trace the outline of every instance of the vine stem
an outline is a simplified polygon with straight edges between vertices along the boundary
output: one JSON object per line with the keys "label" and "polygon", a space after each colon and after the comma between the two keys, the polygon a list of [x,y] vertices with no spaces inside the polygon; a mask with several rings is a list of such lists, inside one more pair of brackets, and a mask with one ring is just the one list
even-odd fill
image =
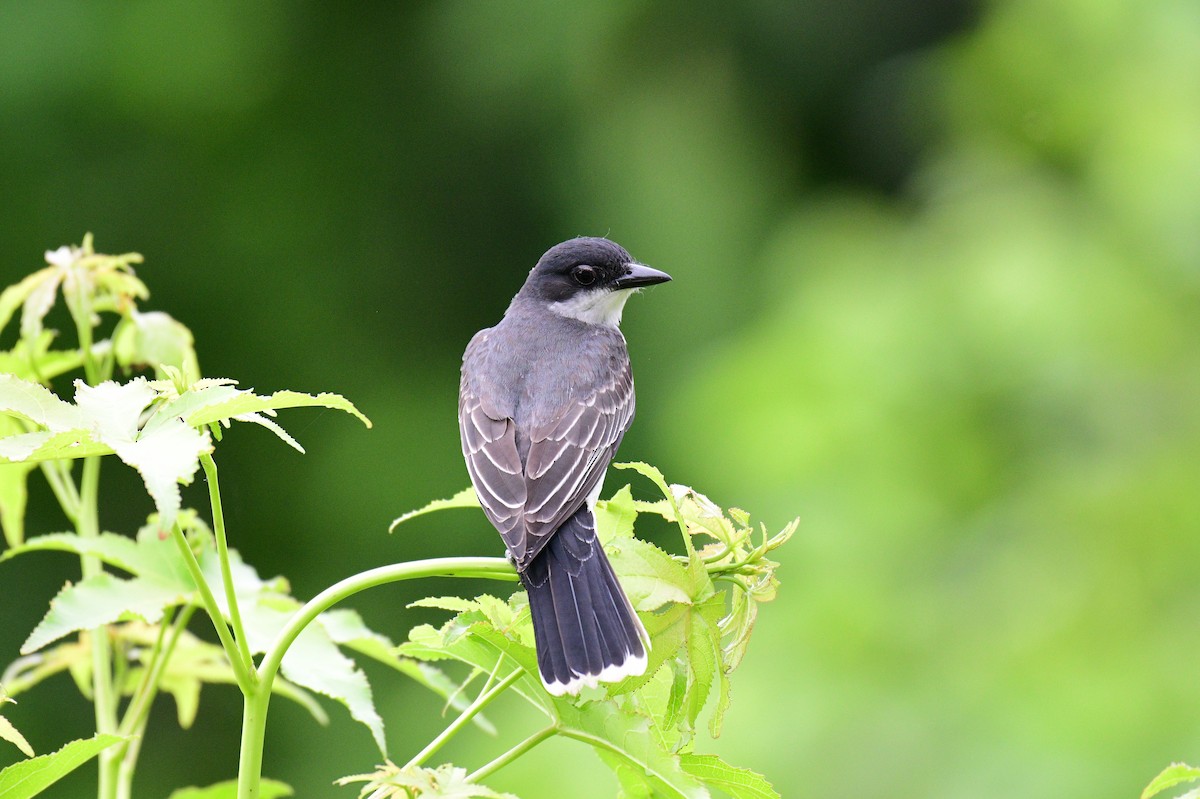
{"label": "vine stem", "polygon": [[200,566],[179,524],[172,525],[172,535],[184,558],[187,567],[196,585],[206,610],[211,619],[221,644],[225,651],[238,684],[244,694],[253,688],[252,668],[248,668],[242,659],[214,596],[203,574]]}
{"label": "vine stem", "polygon": [[233,630],[233,637],[248,675],[254,679],[253,660],[247,641],[239,607],[237,602],[228,552],[228,547],[216,464],[210,453],[204,453],[200,458],[208,482],[216,543],[226,601]]}
{"label": "vine stem", "polygon": [[[459,716],[423,749],[406,764],[405,769],[422,764],[446,743],[485,707],[493,701],[496,697],[513,684],[525,674],[524,669],[518,666],[511,673],[494,685],[480,693],[474,702],[462,711]],[[497,663],[498,669],[502,660]]]}
{"label": "vine stem", "polygon": [[259,799],[266,720],[272,685],[288,649],[308,624],[334,605],[355,594],[373,587],[399,581],[429,577],[477,578],[513,581],[518,578],[512,564],[503,558],[447,557],[394,564],[365,571],[342,580],[326,589],[310,600],[294,614],[273,641],[257,670],[258,682],[243,688],[244,704],[237,799]]}
{"label": "vine stem", "polygon": [[466,779],[471,783],[476,783],[520,757],[541,743],[557,733],[558,729],[554,724],[535,733],[491,761],[470,774]]}
{"label": "vine stem", "polygon": [[[93,691],[96,727],[98,733],[116,733],[118,726],[116,710],[116,697],[113,690],[111,648],[106,625],[92,630],[91,642]],[[83,463],[76,520],[77,532],[81,538],[95,538],[99,536],[98,503],[99,478],[101,462],[99,457],[85,458]],[[117,790],[118,762],[113,751],[107,750],[98,755],[99,777],[98,799],[114,799]],[[81,559],[81,571],[84,579],[100,574],[104,569],[96,555],[83,555]]]}

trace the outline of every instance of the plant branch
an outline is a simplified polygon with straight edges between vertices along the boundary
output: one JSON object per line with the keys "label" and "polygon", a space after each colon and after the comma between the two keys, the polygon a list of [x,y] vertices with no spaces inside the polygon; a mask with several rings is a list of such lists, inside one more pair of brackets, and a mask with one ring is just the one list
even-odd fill
{"label": "plant branch", "polygon": [[535,733],[480,768],[468,775],[467,782],[476,783],[522,756],[542,742],[556,734],[558,730],[554,724]]}
{"label": "plant branch", "polygon": [[255,682],[242,659],[214,596],[204,577],[199,564],[180,526],[177,522],[172,528],[172,535],[184,557],[188,569],[197,587],[206,610],[211,619],[221,644],[225,651],[238,684],[244,695],[251,693]]}
{"label": "plant branch", "polygon": [[[116,701],[113,689],[111,646],[106,625],[93,630],[91,635],[92,673],[96,728],[98,733],[115,733],[118,727]],[[101,459],[95,456],[84,459],[76,518],[76,533],[85,539],[99,536],[98,499]],[[99,775],[98,799],[114,799],[116,786],[116,761],[111,750],[98,755]],[[94,555],[82,555],[81,560],[81,572],[85,578],[100,574],[103,570],[102,562]]]}
{"label": "plant branch", "polygon": [[369,588],[393,582],[435,576],[491,579],[513,581],[517,576],[512,564],[503,558],[478,558],[450,557],[394,564],[366,571],[344,579],[324,590],[296,612],[275,638],[257,670],[259,681],[245,697],[238,779],[237,799],[260,799],[261,768],[267,715],[273,682],[287,650],[307,625],[323,612],[344,599]]}
{"label": "plant branch", "polygon": [[[524,675],[526,671],[518,665],[511,673],[491,687],[481,693],[474,702],[462,711],[456,719],[406,764],[405,769],[422,764],[448,741],[477,714],[500,694]],[[498,669],[503,659],[496,664]]]}
{"label": "plant branch", "polygon": [[230,564],[225,526],[216,464],[211,455],[206,453],[200,457],[208,482],[216,545],[229,614],[233,630],[233,635],[243,662],[251,679],[256,678],[252,656],[248,645],[235,591]]}

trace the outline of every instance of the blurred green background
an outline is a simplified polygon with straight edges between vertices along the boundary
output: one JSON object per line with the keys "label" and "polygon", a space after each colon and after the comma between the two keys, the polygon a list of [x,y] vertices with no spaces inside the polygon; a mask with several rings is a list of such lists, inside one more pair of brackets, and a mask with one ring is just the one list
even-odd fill
{"label": "blurred green background", "polygon": [[[724,505],[744,506],[774,529],[799,513],[803,527],[783,554],[781,598],[763,611],[721,739],[698,746],[769,775],[784,797],[1132,797],[1171,759],[1200,760],[1200,591],[1200,5],[1193,0],[1133,0],[633,2],[207,3],[0,2],[0,275],[6,285],[39,266],[42,252],[94,232],[101,252],[142,251],[151,301],[195,330],[203,371],[261,389],[338,390],[376,421],[370,432],[338,413],[293,411],[282,420],[310,451],[302,458],[259,429],[236,429],[217,450],[232,541],[264,575],[286,574],[302,598],[352,572],[396,559],[502,551],[482,515],[462,512],[424,519],[389,537],[385,527],[398,513],[465,486],[455,421],[459,355],[473,331],[495,322],[541,252],[573,234],[608,235],[676,280],[631,302],[625,322],[639,387],[639,415],[620,456],[648,460]],[[180,731],[168,700],[156,710],[136,786],[143,798],[234,776],[240,704],[233,688],[205,690],[196,728]],[[331,728],[318,728],[297,707],[275,702],[264,773],[293,783],[302,797],[354,796],[330,782],[378,761],[368,734],[334,706]],[[490,781],[525,797],[613,797],[617,783],[582,745],[551,742]],[[0,660],[8,661],[76,562],[48,553],[1,565]],[[25,696],[8,714],[40,752],[91,731],[90,711],[65,676]],[[403,761],[442,726],[438,701],[399,677],[368,666],[395,757]],[[482,584],[378,588],[353,602],[372,625],[397,639],[424,616],[402,607],[421,592],[484,589]],[[107,467],[104,528],[132,531],[151,507],[133,476]],[[445,751],[460,764],[477,767],[504,745],[474,733]],[[31,534],[64,528],[39,486],[29,524]],[[515,740],[530,729],[514,707],[493,714]],[[51,795],[87,796],[91,768]],[[204,507],[204,485],[191,486],[184,500]]]}

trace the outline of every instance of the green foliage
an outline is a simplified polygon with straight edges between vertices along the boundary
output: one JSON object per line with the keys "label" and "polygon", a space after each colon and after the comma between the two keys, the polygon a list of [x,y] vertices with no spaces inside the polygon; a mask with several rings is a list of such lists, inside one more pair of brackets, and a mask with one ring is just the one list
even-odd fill
{"label": "green foliage", "polygon": [[30,758],[10,766],[0,771],[0,799],[26,799],[37,795],[82,765],[98,755],[103,750],[123,741],[121,736],[98,734],[91,738],[72,741],[53,753]]}
{"label": "green foliage", "polygon": [[468,780],[466,770],[446,764],[431,769],[420,767],[401,768],[389,762],[370,774],[348,776],[338,780],[336,784],[345,785],[361,782],[365,783],[358,794],[365,799],[409,799],[414,796],[429,799],[518,799],[510,794],[497,792]]}
{"label": "green foliage", "polygon": [[[1165,791],[1185,783],[1200,781],[1200,769],[1181,763],[1173,763],[1157,775],[1142,792],[1140,799],[1149,799]],[[1178,799],[1193,799],[1200,794],[1200,788],[1195,788],[1178,797]]]}
{"label": "green foliage", "polygon": [[[314,693],[334,699],[369,730],[383,758],[388,756],[383,724],[366,677],[351,655],[370,658],[438,693],[459,716],[403,768],[388,762],[375,773],[342,780],[367,782],[363,796],[508,798],[479,782],[553,734],[588,744],[610,765],[627,795],[707,799],[710,787],[754,799],[777,796],[762,777],[693,751],[697,721],[708,711],[710,734],[717,736],[729,701],[729,675],[743,657],[759,603],[775,598],[775,563],[766,557],[796,529],[794,521],[775,537],[756,533],[743,511],[723,511],[691,488],[668,485],[658,470],[643,464],[622,464],[648,477],[664,496],[656,502],[636,502],[628,485],[597,509],[600,534],[652,638],[648,673],[574,697],[552,697],[539,682],[526,596],[430,597],[411,604],[454,614],[442,627],[418,626],[400,646],[368,627],[356,612],[331,606],[361,590],[394,580],[437,575],[510,579],[512,565],[499,559],[452,558],[384,566],[346,578],[305,604],[292,597],[286,578],[263,579],[228,543],[214,450],[233,421],[258,423],[301,452],[301,446],[274,420],[278,409],[330,407],[371,423],[343,396],[283,391],[260,396],[227,379],[202,378],[190,330],[167,315],[137,309],[148,293],[129,268],[137,256],[97,256],[89,240],[46,254],[50,266],[0,295],[0,328],[22,308],[21,338],[0,360],[12,366],[0,384],[0,516],[9,546],[0,563],[50,551],[78,557],[83,577],[64,584],[4,675],[8,692],[20,694],[65,671],[95,707],[98,735],[41,758],[1,715],[0,734],[31,758],[0,773],[0,798],[32,795],[93,756],[99,756],[99,799],[128,796],[153,702],[160,693],[172,696],[181,727],[194,725],[204,685],[236,685],[246,707],[238,781],[176,791],[173,799],[292,795],[289,786],[260,779],[268,703],[275,694],[299,703],[321,724],[327,719]],[[472,774],[451,764],[428,768],[424,761],[470,722],[490,734],[499,732],[482,710],[509,688],[547,716],[550,724]],[[99,471],[104,456],[113,455],[140,474],[157,512],[133,535],[99,530]],[[25,483],[34,469],[41,469],[73,530],[24,538]],[[679,525],[686,555],[678,559],[633,535],[642,513],[655,513]],[[52,350],[43,322],[61,290],[80,341],[77,352]],[[204,467],[213,524],[182,504],[180,489]],[[391,527],[437,510],[477,506],[472,490],[398,517]],[[73,380],[73,402],[51,390],[49,379],[82,367],[85,378]],[[197,610],[209,617],[219,643],[206,642],[187,627]],[[95,342],[103,311],[118,315],[109,339]],[[455,678],[435,664],[457,661],[471,668]],[[153,370],[154,379],[139,375],[120,382],[115,371]],[[470,684],[487,674],[475,700],[467,700]],[[73,463],[84,462],[77,483]]]}
{"label": "green foliage", "polygon": [[[0,715],[0,738],[14,744],[27,757],[35,757],[34,751],[25,738],[6,717]],[[16,703],[7,694],[4,687],[0,684],[0,707],[7,703]]]}
{"label": "green foliage", "polygon": [[[636,502],[628,485],[597,506],[597,528],[614,567],[651,637],[650,661],[644,675],[587,691],[577,698],[549,696],[538,683],[532,629],[525,595],[518,591],[507,602],[487,594],[468,600],[450,596],[418,600],[413,606],[442,608],[456,614],[439,628],[427,624],[413,629],[399,651],[407,656],[428,661],[458,660],[472,667],[472,674],[511,673],[515,692],[548,717],[553,733],[590,744],[617,775],[627,794],[695,799],[707,796],[709,787],[740,796],[777,796],[764,779],[750,771],[729,767],[714,757],[692,754],[697,720],[711,703],[710,733],[717,737],[729,699],[729,676],[744,655],[759,603],[774,599],[776,563],[765,557],[791,538],[797,521],[772,537],[751,527],[748,514],[735,509],[727,514],[701,494],[685,486],[670,486],[656,469],[645,464],[619,464],[647,476],[664,496],[657,502]],[[680,526],[687,555],[679,559],[632,535],[640,513],[659,514]],[[439,507],[459,507],[469,500],[459,495],[460,502],[434,504]]]}

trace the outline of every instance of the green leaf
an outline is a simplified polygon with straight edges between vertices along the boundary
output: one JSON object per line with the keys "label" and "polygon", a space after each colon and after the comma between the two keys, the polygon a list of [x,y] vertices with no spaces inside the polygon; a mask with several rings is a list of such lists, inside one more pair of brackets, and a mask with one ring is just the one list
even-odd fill
{"label": "green leaf", "polygon": [[595,509],[597,532],[600,540],[606,547],[615,539],[625,539],[633,537],[634,523],[638,514],[629,485],[625,485],[609,499],[597,502]]}
{"label": "green leaf", "polygon": [[24,737],[12,724],[6,717],[0,715],[0,738],[9,741],[18,747],[18,749],[28,757],[35,757],[35,752]]}
{"label": "green leaf", "polygon": [[449,764],[444,764],[432,769],[416,766],[402,768],[390,763],[379,767],[375,773],[343,777],[336,781],[338,785],[347,785],[356,782],[368,783],[360,790],[360,796],[372,799],[409,799],[415,797],[426,799],[518,799],[510,794],[497,792],[485,786],[468,781],[466,770]]}
{"label": "green leaf", "polygon": [[[281,673],[293,683],[335,700],[347,708],[353,718],[367,727],[380,751],[386,758],[387,753],[383,722],[374,706],[372,692],[366,676],[353,661],[342,653],[324,626],[318,623],[307,626],[289,648],[281,663]],[[300,606],[294,599],[266,594],[242,598],[239,591],[239,601],[248,643],[252,652],[264,652]]]}
{"label": "green leaf", "polygon": [[115,454],[112,448],[94,440],[87,430],[72,430],[59,433],[47,431],[38,431],[11,436],[0,440],[0,465],[23,463],[34,464],[41,461],[80,458]]}
{"label": "green leaf", "polygon": [[28,275],[18,283],[8,286],[0,294],[0,332],[7,326],[17,308],[21,307],[35,290],[52,276],[53,268],[43,268]]}
{"label": "green leaf", "polygon": [[[202,788],[194,787],[181,788],[173,792],[168,799],[237,799],[237,780],[230,780]],[[259,784],[259,791],[257,795],[260,799],[279,799],[294,796],[294,790],[288,785],[282,782],[267,779],[263,779]]]}
{"label": "green leaf", "polygon": [[112,344],[117,362],[123,367],[148,366],[154,369],[157,378],[162,379],[168,375],[163,367],[172,367],[180,372],[186,386],[201,379],[192,333],[187,327],[166,313],[157,311],[143,313],[133,309],[129,316],[129,322],[120,326]]}
{"label": "green leaf", "polygon": [[655,611],[671,602],[692,603],[693,595],[702,591],[705,585],[697,585],[695,580],[680,563],[655,545],[640,539],[628,538],[612,542],[606,549],[610,561],[619,577],[621,583],[635,609],[641,612]]}
{"label": "green leaf", "polygon": [[[462,695],[458,685],[437,667],[398,655],[396,646],[390,639],[369,629],[356,611],[348,609],[338,609],[325,612],[317,618],[334,642],[341,646],[380,662],[409,677],[445,699],[451,707],[460,710],[465,709],[470,703],[469,699]],[[471,719],[475,725],[489,734],[496,734],[495,726],[480,713]]]}
{"label": "green leaf", "polygon": [[164,608],[185,599],[178,587],[140,578],[121,579],[107,573],[100,573],[88,577],[76,584],[67,584],[51,602],[50,610],[30,635],[20,650],[22,654],[28,654],[70,633],[92,629],[134,616],[153,624],[163,617]]}
{"label": "green leaf", "polygon": [[631,767],[633,774],[641,774],[647,784],[658,794],[676,799],[708,799],[709,793],[703,786],[683,771],[678,757],[662,750],[650,730],[648,720],[644,717],[621,709],[611,702],[591,703],[579,708],[563,700],[555,700],[559,733],[586,743]]}
{"label": "green leaf", "polygon": [[750,770],[730,766],[714,755],[682,754],[679,759],[683,770],[708,786],[721,790],[734,799],[781,799],[778,793],[765,777]]}
{"label": "green leaf", "polygon": [[0,799],[26,799],[37,795],[69,773],[85,763],[106,748],[127,739],[120,735],[98,734],[91,738],[72,741],[53,753],[36,757],[19,762],[0,771]]}
{"label": "green leaf", "polygon": [[285,390],[261,397],[249,391],[240,391],[233,397],[198,408],[185,418],[188,424],[197,427],[218,422],[224,422],[246,414],[300,407],[321,407],[339,410],[352,414],[369,428],[373,424],[351,402],[338,394],[324,393],[313,395]]}
{"label": "green leaf", "polygon": [[[27,480],[29,472],[36,467],[32,464],[15,464],[0,469],[0,526],[3,530],[5,540],[10,547],[21,543],[24,539],[24,522],[27,494]],[[0,415],[0,440],[10,436],[22,433],[23,429],[18,421],[8,416]]]}
{"label": "green leaf", "polygon": [[420,508],[406,513],[395,519],[389,526],[390,533],[400,524],[413,518],[432,512],[445,509],[479,507],[479,503],[473,487],[468,487],[447,499],[435,500]]}
{"label": "green leaf", "polygon": [[1173,763],[1157,775],[1142,792],[1140,799],[1148,799],[1164,791],[1183,783],[1200,780],[1200,768],[1193,767],[1183,763]]}

